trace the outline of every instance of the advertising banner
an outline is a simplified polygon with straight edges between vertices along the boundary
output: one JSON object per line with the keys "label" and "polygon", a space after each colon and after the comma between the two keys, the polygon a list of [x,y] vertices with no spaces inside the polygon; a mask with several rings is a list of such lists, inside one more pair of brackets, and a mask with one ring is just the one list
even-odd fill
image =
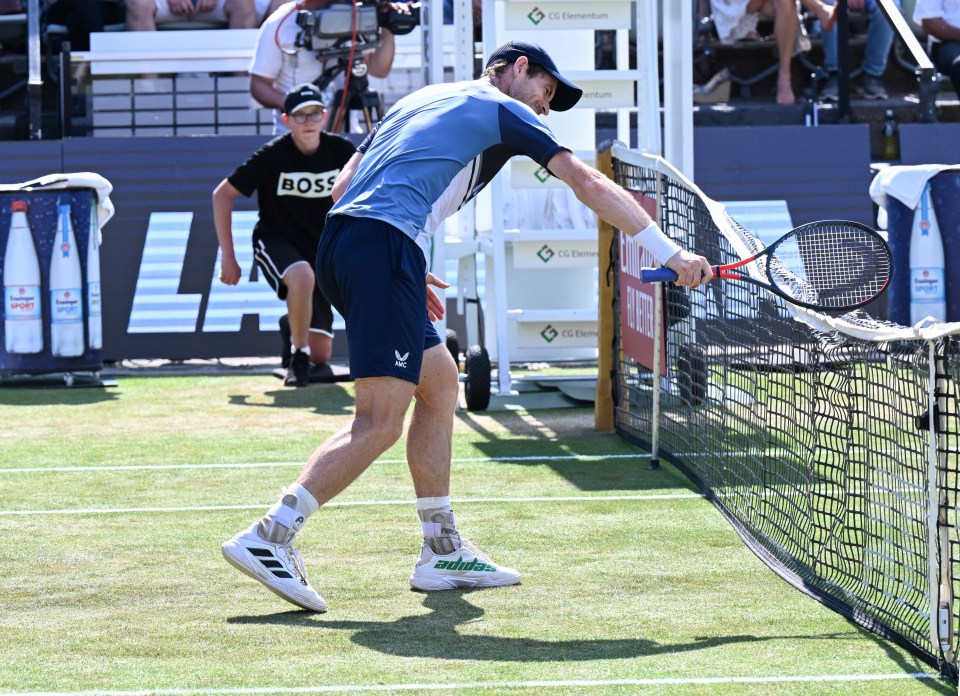
{"label": "advertising banner", "polygon": [[631,2],[607,2],[600,0],[588,3],[554,2],[547,0],[539,2],[511,2],[505,4],[505,25],[508,30],[546,30],[591,29],[614,30],[631,26]]}
{"label": "advertising banner", "polygon": [[3,255],[0,271],[4,293],[0,372],[30,374],[77,370],[97,370],[102,364],[103,337],[99,246],[94,191],[90,189],[62,189],[54,191],[34,191],[0,192],[0,251]]}
{"label": "advertising banner", "polygon": [[[640,268],[657,266],[654,256],[630,237],[618,231],[620,270],[619,276],[620,320],[622,331],[622,343],[625,354],[648,369],[654,370],[654,339],[655,321],[661,321],[661,356],[666,356],[666,331],[662,329],[663,315],[655,316],[655,293],[662,285],[653,283],[645,284],[640,281]],[[656,204],[654,200],[639,193],[630,192],[652,218],[656,216]],[[667,376],[666,359],[661,361],[661,375]]]}

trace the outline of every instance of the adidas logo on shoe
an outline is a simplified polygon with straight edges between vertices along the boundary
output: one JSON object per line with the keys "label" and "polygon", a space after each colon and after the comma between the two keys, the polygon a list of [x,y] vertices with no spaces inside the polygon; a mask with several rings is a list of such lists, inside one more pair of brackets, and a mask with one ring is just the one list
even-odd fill
{"label": "adidas logo on shoe", "polygon": [[250,528],[236,535],[222,545],[223,556],[228,563],[243,573],[259,582],[276,595],[297,606],[317,612],[326,612],[327,604],[309,583],[300,552],[290,543],[282,544],[269,542],[261,538],[257,531],[259,523],[254,523]]}
{"label": "adidas logo on shoe", "polygon": [[[265,569],[277,578],[289,580],[294,579],[294,576],[285,569],[283,563],[279,561],[274,553],[269,548],[264,548],[248,547],[246,550],[257,559]],[[305,579],[297,577],[296,579],[303,585],[307,586]]]}
{"label": "adidas logo on shoe", "polygon": [[416,590],[429,591],[495,587],[513,585],[520,583],[520,573],[514,569],[496,565],[481,551],[468,540],[461,539],[461,547],[450,554],[437,554],[425,542],[410,579],[410,585]]}
{"label": "adidas logo on shoe", "polygon": [[496,572],[497,568],[476,558],[469,562],[464,562],[462,556],[455,561],[437,561],[433,567],[437,569],[458,570],[468,571],[473,570],[479,572]]}

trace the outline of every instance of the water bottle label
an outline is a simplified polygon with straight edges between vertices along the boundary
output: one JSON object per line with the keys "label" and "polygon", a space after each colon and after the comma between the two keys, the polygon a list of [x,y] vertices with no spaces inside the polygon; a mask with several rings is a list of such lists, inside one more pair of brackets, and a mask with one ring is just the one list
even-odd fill
{"label": "water bottle label", "polygon": [[91,282],[87,284],[88,294],[88,311],[90,317],[96,317],[101,315],[101,297],[100,282]]}
{"label": "water bottle label", "polygon": [[51,319],[52,323],[71,323],[82,322],[82,318],[81,293],[79,288],[74,289],[59,289],[51,291]]}
{"label": "water bottle label", "polygon": [[5,304],[4,315],[6,319],[16,320],[41,319],[41,304],[39,300],[39,285],[15,285],[5,287]]}
{"label": "water bottle label", "polygon": [[945,298],[945,276],[943,268],[911,268],[911,299],[915,301],[936,302],[943,302]]}

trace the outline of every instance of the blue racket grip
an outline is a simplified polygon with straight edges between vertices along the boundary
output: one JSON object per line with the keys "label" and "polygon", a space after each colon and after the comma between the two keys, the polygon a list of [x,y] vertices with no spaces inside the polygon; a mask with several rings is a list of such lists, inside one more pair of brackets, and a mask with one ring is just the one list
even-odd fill
{"label": "blue racket grip", "polygon": [[679,277],[677,273],[670,269],[665,267],[656,269],[647,268],[641,269],[641,275],[640,280],[645,283],[662,282],[669,282],[676,281]]}

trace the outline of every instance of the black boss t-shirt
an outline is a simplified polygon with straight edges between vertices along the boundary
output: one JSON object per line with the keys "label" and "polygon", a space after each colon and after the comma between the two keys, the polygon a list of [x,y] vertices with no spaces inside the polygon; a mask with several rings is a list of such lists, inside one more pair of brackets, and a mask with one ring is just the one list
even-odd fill
{"label": "black boss t-shirt", "polygon": [[333,203],[331,192],[337,176],[356,150],[351,141],[338,135],[322,133],[318,150],[314,154],[306,155],[299,151],[293,141],[292,134],[287,133],[267,143],[255,152],[228,177],[228,181],[244,195],[250,197],[255,190],[258,196],[259,216],[253,235],[282,237],[293,242],[304,242],[316,245],[324,225],[325,218]]}

